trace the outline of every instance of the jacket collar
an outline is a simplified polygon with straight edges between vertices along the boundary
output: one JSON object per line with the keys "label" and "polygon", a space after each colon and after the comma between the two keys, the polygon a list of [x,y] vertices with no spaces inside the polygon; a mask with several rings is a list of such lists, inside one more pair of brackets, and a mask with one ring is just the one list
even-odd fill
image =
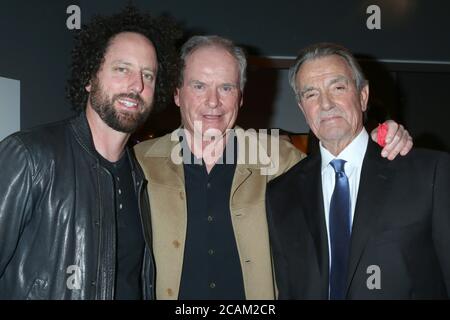
{"label": "jacket collar", "polygon": [[75,133],[75,137],[82,147],[93,157],[98,158],[98,154],[95,148],[90,128],[84,110],[79,115],[74,117],[70,122],[71,125]]}
{"label": "jacket collar", "polygon": [[[86,152],[96,159],[97,163],[100,164],[100,156],[95,148],[90,127],[86,115],[87,114],[83,111],[69,121],[71,125],[75,134],[75,137],[80,145],[86,150]],[[134,160],[134,156],[130,150],[129,146],[125,146],[125,151],[130,160],[130,163],[132,170],[141,173],[140,168],[138,168],[136,163]]]}

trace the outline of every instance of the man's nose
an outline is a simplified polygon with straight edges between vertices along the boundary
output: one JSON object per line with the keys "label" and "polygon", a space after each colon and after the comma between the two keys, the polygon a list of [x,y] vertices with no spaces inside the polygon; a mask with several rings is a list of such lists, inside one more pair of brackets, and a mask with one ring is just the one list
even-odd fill
{"label": "man's nose", "polygon": [[329,110],[329,109],[333,108],[333,103],[331,98],[327,92],[325,92],[320,95],[320,103],[321,109],[325,110]]}
{"label": "man's nose", "polygon": [[131,75],[129,86],[129,91],[136,93],[142,93],[142,92],[144,88],[143,76],[141,72],[136,72]]}
{"label": "man's nose", "polygon": [[216,88],[212,88],[208,90],[207,96],[207,100],[206,102],[209,107],[214,108],[218,106],[219,104],[219,95]]}

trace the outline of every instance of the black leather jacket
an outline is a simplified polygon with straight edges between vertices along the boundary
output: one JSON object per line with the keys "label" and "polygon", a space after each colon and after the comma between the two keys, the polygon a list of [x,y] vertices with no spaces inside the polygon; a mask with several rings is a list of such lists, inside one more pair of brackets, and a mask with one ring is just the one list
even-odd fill
{"label": "black leather jacket", "polygon": [[[114,192],[112,175],[102,166],[94,146],[85,114],[81,114],[75,118],[41,127],[35,130],[19,132],[3,140],[0,144],[0,299],[114,299],[116,256],[116,229]],[[142,271],[143,295],[144,299],[153,299],[154,263],[151,248],[150,206],[146,191],[144,175],[131,150],[126,150],[132,162],[132,173],[138,198],[146,246]]]}

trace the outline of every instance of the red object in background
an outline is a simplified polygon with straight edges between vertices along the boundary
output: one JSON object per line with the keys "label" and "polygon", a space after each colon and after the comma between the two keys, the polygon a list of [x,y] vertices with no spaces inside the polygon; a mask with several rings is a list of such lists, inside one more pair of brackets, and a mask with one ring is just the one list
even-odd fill
{"label": "red object in background", "polygon": [[388,129],[387,125],[383,123],[378,125],[377,138],[377,143],[382,147],[384,147],[386,144],[386,137],[388,130]]}

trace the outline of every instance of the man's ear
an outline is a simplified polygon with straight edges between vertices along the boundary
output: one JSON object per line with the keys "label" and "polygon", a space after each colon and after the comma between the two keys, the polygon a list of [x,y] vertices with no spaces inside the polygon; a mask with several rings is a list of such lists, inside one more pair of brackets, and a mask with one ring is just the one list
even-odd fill
{"label": "man's ear", "polygon": [[174,101],[177,106],[180,107],[179,97],[180,93],[180,92],[179,88],[176,88],[174,92]]}
{"label": "man's ear", "polygon": [[297,103],[300,110],[302,111],[303,115],[305,115],[305,113],[302,105],[300,101],[301,100],[297,100]]}
{"label": "man's ear", "polygon": [[241,94],[239,105],[239,107],[242,107],[243,103],[243,94]]}
{"label": "man's ear", "polygon": [[367,84],[361,89],[360,96],[360,101],[362,110],[364,113],[367,109],[368,100],[369,96],[369,85]]}
{"label": "man's ear", "polygon": [[90,79],[88,85],[85,86],[86,91],[90,93],[91,91],[91,81]]}

